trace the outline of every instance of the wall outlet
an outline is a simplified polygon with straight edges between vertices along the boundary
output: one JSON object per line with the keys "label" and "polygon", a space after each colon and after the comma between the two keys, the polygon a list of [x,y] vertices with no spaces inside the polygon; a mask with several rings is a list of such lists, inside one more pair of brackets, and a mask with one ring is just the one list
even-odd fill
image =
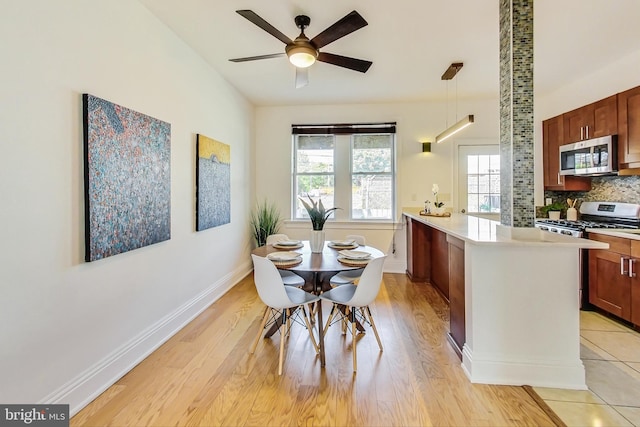
{"label": "wall outlet", "polygon": [[545,201],[545,205],[549,205],[552,204],[552,198],[546,198]]}

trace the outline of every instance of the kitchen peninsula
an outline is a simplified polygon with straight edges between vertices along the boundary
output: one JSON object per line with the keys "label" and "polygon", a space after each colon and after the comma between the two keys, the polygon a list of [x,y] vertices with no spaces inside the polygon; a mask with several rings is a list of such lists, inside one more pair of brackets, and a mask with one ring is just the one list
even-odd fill
{"label": "kitchen peninsula", "polygon": [[496,221],[462,214],[453,214],[449,217],[421,216],[418,209],[403,209],[407,230],[407,273],[412,280],[432,283],[450,303],[450,326],[449,341],[460,356],[465,373],[473,383],[520,385],[573,389],[586,389],[585,372],[580,356],[579,313],[580,249],[606,249],[607,244],[547,232],[534,228],[518,228],[503,226]]}

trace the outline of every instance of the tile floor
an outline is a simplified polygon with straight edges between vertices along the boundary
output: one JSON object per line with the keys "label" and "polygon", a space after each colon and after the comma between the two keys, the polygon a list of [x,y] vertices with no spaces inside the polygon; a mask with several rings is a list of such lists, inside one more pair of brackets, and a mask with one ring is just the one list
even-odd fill
{"label": "tile floor", "polygon": [[581,311],[581,358],[585,366],[588,391],[579,391],[534,387],[535,391],[562,420],[568,426],[633,426],[640,427],[640,333],[595,312]]}

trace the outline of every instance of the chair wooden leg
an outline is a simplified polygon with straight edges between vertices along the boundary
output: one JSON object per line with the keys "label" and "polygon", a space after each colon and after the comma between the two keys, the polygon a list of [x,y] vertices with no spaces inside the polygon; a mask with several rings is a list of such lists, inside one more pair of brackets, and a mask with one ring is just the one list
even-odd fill
{"label": "chair wooden leg", "polygon": [[[279,362],[278,375],[282,375],[283,368],[284,348],[284,344],[286,337],[286,332],[280,334],[280,341]],[[282,327],[285,327],[289,322],[287,315],[288,310],[284,309],[282,314],[283,316],[283,323]],[[284,320],[286,317],[286,323]]]}
{"label": "chair wooden leg", "polygon": [[290,337],[291,325],[291,316],[292,314],[291,309],[286,309],[287,314],[286,329],[286,337],[288,338]]}
{"label": "chair wooden leg", "polygon": [[357,372],[357,368],[356,337],[357,339],[356,330],[356,320],[355,311],[352,307],[350,311],[350,312],[352,339],[353,366],[353,372]]}
{"label": "chair wooden leg", "polygon": [[252,354],[254,353],[264,329],[268,319],[270,311],[270,307],[266,306],[265,311],[262,322],[255,340],[250,350],[251,355]]}
{"label": "chair wooden leg", "polygon": [[311,324],[315,324],[315,315],[317,312],[317,308],[316,304],[320,303],[318,302],[320,301],[314,303],[310,303],[309,306],[309,312],[310,322]]}
{"label": "chair wooden leg", "polygon": [[305,322],[307,328],[313,345],[318,355],[320,351],[317,343],[313,334],[313,330],[308,318],[307,314],[305,309],[303,305],[301,308],[302,309],[303,315]]}
{"label": "chair wooden leg", "polygon": [[376,338],[381,352],[382,350],[383,352],[383,348],[378,332],[372,316],[370,308],[367,305],[366,310],[366,312],[368,316],[368,317]]}
{"label": "chair wooden leg", "polygon": [[335,315],[336,305],[335,303],[332,307],[331,311],[328,318],[324,328],[323,329],[323,334],[326,334],[329,326],[330,326],[332,320],[334,315]]}

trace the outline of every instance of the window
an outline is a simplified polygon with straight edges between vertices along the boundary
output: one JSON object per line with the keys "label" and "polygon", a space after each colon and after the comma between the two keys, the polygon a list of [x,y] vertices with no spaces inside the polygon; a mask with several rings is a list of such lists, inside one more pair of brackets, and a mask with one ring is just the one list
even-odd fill
{"label": "window", "polygon": [[297,196],[294,202],[295,218],[309,218],[307,211],[299,201],[298,197],[311,196],[316,202],[319,198],[325,207],[334,207],[334,190],[335,176],[334,172],[335,142],[335,135],[298,135],[294,144],[295,162],[294,166],[295,172],[295,192]]}
{"label": "window", "polygon": [[500,213],[500,165],[499,146],[459,146],[459,177],[460,207],[470,213]]}
{"label": "window", "polygon": [[351,153],[351,219],[392,219],[393,195],[393,145],[391,135],[387,134],[380,135],[353,135]]}
{"label": "window", "polygon": [[294,161],[292,210],[294,219],[309,218],[306,210],[299,200],[309,195],[315,200],[321,199],[325,208],[337,206],[343,208],[334,212],[332,218],[343,220],[394,220],[395,203],[395,124],[376,124],[374,125],[345,125],[293,126]]}

